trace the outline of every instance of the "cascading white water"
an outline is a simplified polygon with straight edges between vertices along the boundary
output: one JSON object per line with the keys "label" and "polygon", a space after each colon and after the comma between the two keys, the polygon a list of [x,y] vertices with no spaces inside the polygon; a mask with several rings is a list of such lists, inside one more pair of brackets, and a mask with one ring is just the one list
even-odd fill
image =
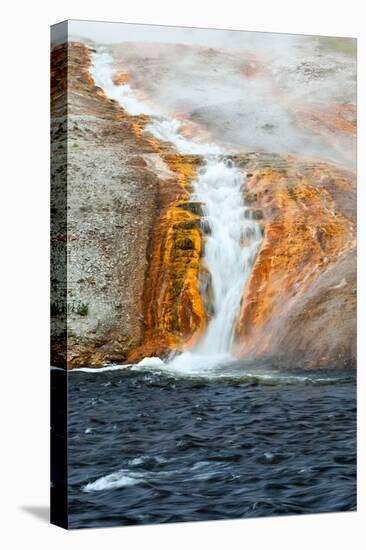
{"label": "cascading white water", "polygon": [[[101,48],[93,54],[90,72],[96,84],[102,88],[108,97],[117,100],[130,115],[147,114],[152,118],[146,130],[161,140],[171,142],[180,154],[199,154],[204,156],[205,162],[193,184],[193,199],[202,203],[205,220],[209,227],[209,234],[206,238],[204,260],[211,276],[213,299],[213,314],[210,320],[205,334],[194,350],[185,352],[173,358],[169,365],[174,368],[189,367],[197,363],[200,367],[232,359],[231,355],[235,326],[239,311],[242,294],[261,239],[260,225],[252,218],[250,209],[245,204],[243,196],[243,185],[245,177],[233,164],[231,160],[225,160],[225,152],[213,144],[200,143],[185,137],[180,133],[181,123],[177,118],[165,116],[141,102],[128,84],[117,85],[112,81],[115,70],[113,60],[107,50]],[[148,358],[141,363],[148,365]]]}
{"label": "cascading white water", "polygon": [[231,161],[212,159],[207,162],[204,172],[196,181],[194,187],[194,195],[197,200],[202,201],[205,219],[208,223],[211,233],[206,237],[204,260],[211,275],[213,294],[213,316],[210,321],[204,339],[197,345],[197,351],[203,355],[230,352],[232,348],[235,324],[238,316],[242,294],[261,239],[261,232],[259,224],[251,218],[251,210],[244,204],[243,193],[243,173],[233,166]]}
{"label": "cascading white water", "polygon": [[165,116],[160,112],[138,99],[129,84],[116,85],[113,81],[113,76],[115,72],[114,60],[105,48],[99,48],[96,52],[92,54],[92,65],[89,71],[94,80],[95,84],[103,89],[107,97],[118,101],[125,110],[131,115],[136,115],[145,114],[151,116],[151,122],[146,126],[146,130],[160,140],[171,142],[180,154],[196,154],[201,155],[218,154],[222,152],[216,145],[197,142],[183,136],[180,132],[182,124],[177,118]]}

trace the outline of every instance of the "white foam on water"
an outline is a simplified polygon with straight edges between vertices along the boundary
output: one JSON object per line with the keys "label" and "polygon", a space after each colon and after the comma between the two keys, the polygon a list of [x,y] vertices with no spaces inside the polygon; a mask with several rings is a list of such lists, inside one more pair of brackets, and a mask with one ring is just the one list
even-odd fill
{"label": "white foam on water", "polygon": [[100,373],[110,371],[115,371],[122,370],[126,369],[129,365],[109,365],[107,366],[95,368],[87,367],[82,367],[74,369],[69,370],[68,372],[71,373],[77,372],[94,373]]}
{"label": "white foam on water", "polygon": [[215,369],[221,369],[226,365],[237,361],[231,354],[227,353],[208,355],[199,354],[193,351],[188,351],[182,353],[178,353],[171,359],[155,361],[156,358],[145,358],[137,364],[131,366],[131,371],[136,371],[157,372],[175,377],[185,377],[196,378],[220,376],[221,371],[219,370],[215,373]]}
{"label": "white foam on water", "polygon": [[131,366],[131,370],[153,373],[158,373],[175,378],[188,378],[194,380],[212,381],[221,379],[237,382],[257,383],[265,385],[284,385],[313,384],[317,385],[330,384],[342,381],[342,378],[335,376],[324,377],[319,375],[319,373],[295,373],[291,374],[285,371],[279,371],[263,366],[257,365],[253,367],[241,364],[238,360],[229,353],[217,353],[202,355],[194,351],[187,351],[178,354],[174,357],[153,366],[148,360]]}
{"label": "white foam on water", "polygon": [[129,84],[117,85],[113,82],[113,77],[116,73],[113,59],[105,48],[98,48],[98,50],[92,54],[92,64],[89,71],[96,85],[102,88],[107,97],[120,103],[130,115],[138,115],[143,113],[148,115],[153,114],[149,106],[140,101],[133,92]]}
{"label": "white foam on water", "polygon": [[145,463],[146,457],[144,456],[140,456],[142,457],[137,457],[129,460],[128,463],[131,466],[139,466]]}
{"label": "white foam on water", "polygon": [[165,117],[156,117],[151,123],[146,126],[146,130],[152,133],[157,138],[162,141],[173,143],[178,152],[182,154],[213,155],[217,155],[223,152],[222,150],[214,144],[197,142],[184,137],[181,133],[181,122],[177,119],[173,118],[169,119]]}
{"label": "white foam on water", "polygon": [[141,455],[143,456],[136,457],[132,459],[128,460],[128,466],[138,467],[143,465],[147,462],[151,462],[152,460],[155,464],[159,464],[162,465],[167,463],[171,461],[167,459],[162,456],[154,455],[155,456],[145,455]]}
{"label": "white foam on water", "polygon": [[[186,480],[205,480],[215,476],[218,470],[208,470],[214,463],[206,461],[200,461],[190,466],[185,468],[165,470],[151,471],[147,473],[141,471],[122,469],[102,477],[98,478],[94,481],[88,483],[82,487],[83,492],[94,492],[118,489],[135,485],[147,481],[147,478],[152,481],[156,481],[160,479],[165,479],[169,477],[186,476]],[[138,459],[134,459],[134,467],[143,464]],[[219,464],[216,461],[215,465]]]}
{"label": "white foam on water", "polygon": [[145,366],[150,367],[159,367],[164,366],[164,362],[158,357],[153,357],[147,357],[142,359],[136,366],[145,367]]}
{"label": "white foam on water", "polygon": [[121,469],[121,470],[105,476],[101,477],[96,480],[85,485],[82,490],[85,492],[93,492],[121,488],[137,484],[143,481],[143,476],[138,473],[132,473],[128,470]]}

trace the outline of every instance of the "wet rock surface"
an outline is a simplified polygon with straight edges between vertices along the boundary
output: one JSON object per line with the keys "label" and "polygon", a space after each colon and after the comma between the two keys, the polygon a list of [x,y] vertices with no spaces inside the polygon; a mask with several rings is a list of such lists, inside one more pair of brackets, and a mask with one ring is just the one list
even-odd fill
{"label": "wet rock surface", "polygon": [[247,180],[247,192],[253,206],[259,207],[263,215],[264,238],[243,297],[242,311],[237,328],[238,352],[248,356],[267,356],[283,365],[324,366],[355,366],[356,356],[356,181],[354,174],[325,162],[286,155],[263,155],[254,154],[237,159],[252,175]]}

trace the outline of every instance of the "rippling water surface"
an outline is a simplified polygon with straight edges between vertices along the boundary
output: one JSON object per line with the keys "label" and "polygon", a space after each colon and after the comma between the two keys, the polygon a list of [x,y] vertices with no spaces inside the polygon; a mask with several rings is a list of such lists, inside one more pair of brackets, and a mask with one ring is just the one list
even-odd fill
{"label": "rippling water surface", "polygon": [[178,376],[160,369],[113,369],[97,372],[72,372],[69,376],[69,504],[70,524],[72,528],[233,518],[354,510],[356,506],[356,459],[355,454],[356,408],[355,381],[346,373],[307,373],[254,370],[245,374],[238,367],[215,377]]}

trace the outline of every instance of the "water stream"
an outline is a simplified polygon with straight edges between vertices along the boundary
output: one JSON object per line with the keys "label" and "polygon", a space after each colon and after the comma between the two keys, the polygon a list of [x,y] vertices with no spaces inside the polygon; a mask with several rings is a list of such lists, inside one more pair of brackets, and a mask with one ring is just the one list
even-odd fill
{"label": "water stream", "polygon": [[[205,244],[204,262],[211,276],[213,302],[212,307],[213,313],[204,336],[194,349],[175,356],[169,363],[172,368],[185,368],[226,362],[233,359],[231,355],[236,322],[239,314],[241,298],[261,239],[261,230],[257,221],[253,219],[251,209],[245,204],[244,197],[245,174],[233,165],[232,161],[225,158],[225,152],[213,143],[201,143],[185,137],[181,132],[182,121],[155,110],[139,99],[129,84],[116,85],[113,81],[115,67],[113,59],[106,49],[100,48],[93,54],[90,72],[96,84],[102,88],[108,97],[117,100],[130,115],[146,114],[151,117],[151,121],[145,129],[160,140],[170,142],[180,154],[198,154],[204,156],[205,162],[193,184],[192,199],[202,203],[204,219],[209,229]],[[151,365],[151,358],[144,360],[142,366]]]}
{"label": "water stream", "polygon": [[242,173],[228,162],[215,160],[206,162],[205,172],[194,183],[194,198],[203,202],[204,217],[211,229],[205,244],[204,261],[211,275],[213,291],[213,307],[214,313],[203,339],[197,346],[197,351],[205,355],[230,352],[232,348],[235,324],[239,313],[241,297],[253,263],[262,236],[259,224],[252,217],[252,212],[244,202],[242,186],[244,178]]}

